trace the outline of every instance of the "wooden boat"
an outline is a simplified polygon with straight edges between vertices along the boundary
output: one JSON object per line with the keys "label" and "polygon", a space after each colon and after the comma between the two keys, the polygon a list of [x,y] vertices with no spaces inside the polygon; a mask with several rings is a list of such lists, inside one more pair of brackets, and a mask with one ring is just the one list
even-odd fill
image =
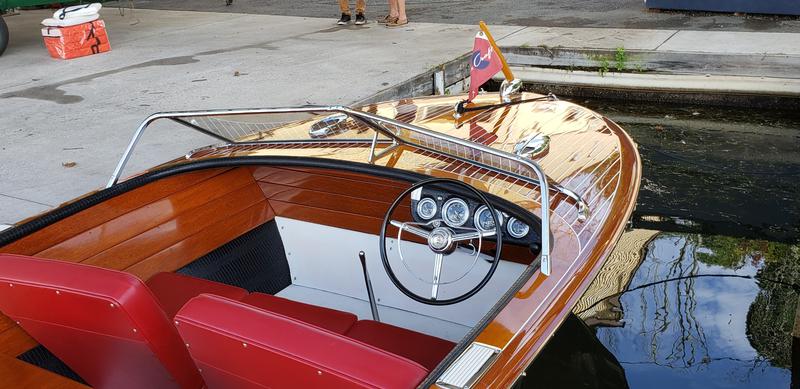
{"label": "wooden boat", "polygon": [[[1,386],[130,388],[331,387],[510,387],[525,371],[599,271],[622,232],[634,206],[642,168],[634,142],[616,124],[591,110],[548,96],[524,93],[503,101],[495,94],[480,95],[467,110],[453,111],[460,95],[409,99],[350,108],[337,106],[160,113],[149,117],[137,131],[107,186],[0,232],[0,312],[0,376]],[[222,141],[122,180],[125,164],[151,123],[164,120],[186,126]]]}

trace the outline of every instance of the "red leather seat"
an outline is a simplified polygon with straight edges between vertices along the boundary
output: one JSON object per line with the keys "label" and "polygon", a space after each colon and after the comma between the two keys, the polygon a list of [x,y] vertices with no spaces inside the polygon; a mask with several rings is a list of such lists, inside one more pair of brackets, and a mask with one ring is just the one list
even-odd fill
{"label": "red leather seat", "polygon": [[361,320],[354,324],[345,335],[352,338],[414,361],[425,367],[430,371],[434,369],[455,346],[452,342],[432,336],[387,324],[370,320]]}
{"label": "red leather seat", "polygon": [[145,282],[146,284],[155,295],[168,317],[172,318],[180,309],[184,304],[192,298],[204,293],[214,294],[238,300],[243,298],[249,293],[241,288],[221,283],[175,273],[167,272],[162,272],[153,276]]}
{"label": "red leather seat", "polygon": [[140,279],[128,273],[80,264],[15,255],[0,254],[0,310],[19,323],[21,327],[71,368],[94,388],[201,388],[203,382],[173,323],[166,315],[154,296]]}
{"label": "red leather seat", "polygon": [[409,388],[417,386],[428,373],[424,367],[412,361],[328,330],[276,313],[222,297],[204,294],[189,301],[175,316],[177,326],[209,389],[226,388],[286,388],[290,387],[333,388]]}
{"label": "red leather seat", "polygon": [[455,344],[446,340],[387,324],[370,320],[357,321],[357,317],[350,313],[300,302],[262,293],[253,293],[241,299],[242,302],[336,332],[412,360],[431,370],[452,350]]}
{"label": "red leather seat", "polygon": [[340,334],[345,334],[356,322],[358,318],[354,314],[337,310],[295,301],[271,295],[260,293],[253,293],[240,300],[243,302],[250,305],[299,320]]}

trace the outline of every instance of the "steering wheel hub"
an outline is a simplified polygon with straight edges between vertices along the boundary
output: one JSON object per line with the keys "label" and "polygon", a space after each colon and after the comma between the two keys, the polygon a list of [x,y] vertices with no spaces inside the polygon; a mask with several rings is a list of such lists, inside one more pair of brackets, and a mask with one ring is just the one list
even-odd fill
{"label": "steering wheel hub", "polygon": [[439,253],[449,254],[455,250],[456,245],[453,239],[453,232],[449,228],[443,227],[438,227],[432,230],[428,238],[428,244],[432,251]]}

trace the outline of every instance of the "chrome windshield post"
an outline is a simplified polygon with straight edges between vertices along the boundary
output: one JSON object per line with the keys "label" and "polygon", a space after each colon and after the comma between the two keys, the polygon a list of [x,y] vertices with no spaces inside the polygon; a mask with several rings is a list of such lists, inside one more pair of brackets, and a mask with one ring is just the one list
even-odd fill
{"label": "chrome windshield post", "polygon": [[549,215],[550,205],[548,180],[541,168],[536,162],[520,158],[517,161],[526,166],[536,174],[539,181],[541,196],[541,220],[542,224],[541,235],[541,258],[540,269],[541,273],[547,276],[551,275],[550,246],[550,224]]}
{"label": "chrome windshield post", "polygon": [[[298,113],[331,112],[338,112],[350,115],[343,106],[304,106],[302,107],[275,108],[237,109],[185,111],[161,112],[153,114],[148,117],[140,124],[119,161],[111,177],[107,183],[106,188],[113,186],[119,181],[120,177],[134,150],[147,128],[154,122],[160,119],[171,119],[195,117],[210,116],[219,116],[261,114]],[[181,120],[175,120],[180,124],[219,139],[225,140],[231,143],[237,143],[234,139],[225,138],[208,132],[188,122]]]}
{"label": "chrome windshield post", "polygon": [[151,115],[144,120],[137,129],[123,154],[106,186],[106,188],[113,186],[117,183],[124,168],[131,156],[134,149],[144,133],[145,129],[153,122],[161,118],[165,114],[161,113],[158,113]]}
{"label": "chrome windshield post", "polygon": [[375,158],[375,152],[377,144],[379,133],[378,131],[375,131],[372,140],[369,153],[368,162],[370,164],[374,164]]}

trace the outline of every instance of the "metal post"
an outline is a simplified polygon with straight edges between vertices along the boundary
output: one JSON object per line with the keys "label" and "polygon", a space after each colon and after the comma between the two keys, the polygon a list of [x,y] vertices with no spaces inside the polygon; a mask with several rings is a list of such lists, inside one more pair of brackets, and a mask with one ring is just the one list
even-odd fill
{"label": "metal post", "polygon": [[378,312],[377,305],[372,286],[368,272],[366,264],[366,260],[365,253],[362,251],[359,252],[359,257],[362,267],[364,275],[372,316],[374,321],[380,321]]}

